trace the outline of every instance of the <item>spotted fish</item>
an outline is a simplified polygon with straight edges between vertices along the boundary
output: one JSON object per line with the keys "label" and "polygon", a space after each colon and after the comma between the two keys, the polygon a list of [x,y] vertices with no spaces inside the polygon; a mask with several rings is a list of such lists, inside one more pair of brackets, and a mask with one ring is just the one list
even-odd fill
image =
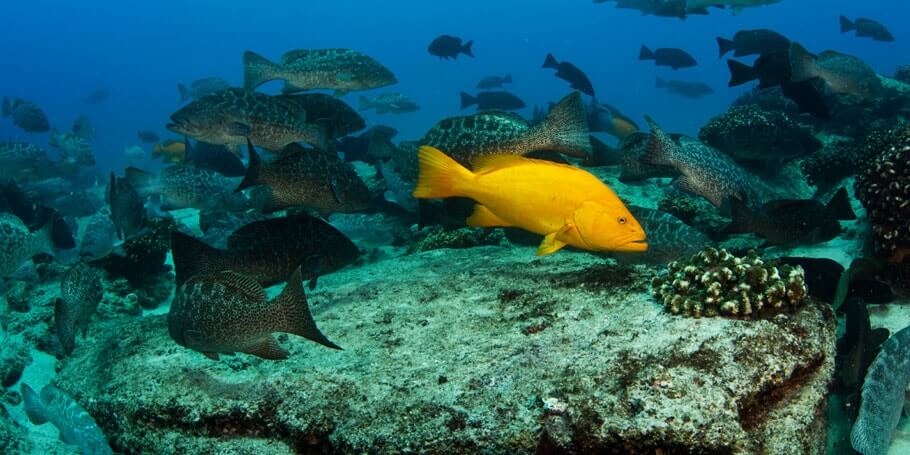
{"label": "spotted fish", "polygon": [[279,345],[272,333],[278,332],[291,333],[309,339],[332,349],[341,349],[323,335],[313,320],[301,282],[301,273],[298,268],[290,277],[282,293],[272,301],[268,301],[264,290],[257,280],[233,271],[225,271],[202,274],[192,277],[178,287],[168,315],[168,327],[170,336],[179,344],[202,353],[213,360],[217,360],[220,354],[246,353],[270,360],[280,360],[288,358],[288,352]]}
{"label": "spotted fish", "polygon": [[90,414],[71,397],[50,384],[46,385],[41,391],[40,396],[29,386],[24,381],[21,385],[21,390],[25,411],[30,421],[37,426],[49,422],[55,426],[59,431],[60,440],[66,444],[77,446],[83,455],[105,455],[113,453],[104,434]]}
{"label": "spotted fish", "polygon": [[130,167],[125,170],[125,178],[142,198],[157,194],[162,197],[162,209],[169,210],[187,208],[195,208],[201,210],[245,210],[258,207],[255,201],[251,200],[244,195],[232,193],[239,179],[231,179],[213,171],[190,166],[176,165],[164,169],[157,176],[136,168]]}
{"label": "spotted fish", "polygon": [[366,128],[366,124],[363,118],[349,105],[337,97],[321,93],[301,93],[303,94],[283,95],[277,97],[293,104],[306,111],[307,123],[322,127],[330,139],[343,137]]}
{"label": "spotted fish", "polygon": [[54,223],[48,222],[38,231],[32,233],[19,217],[9,213],[0,213],[0,277],[6,276],[14,272],[27,260],[40,253],[53,254],[52,241]]}
{"label": "spotted fish", "polygon": [[272,62],[258,54],[250,51],[245,52],[243,57],[244,73],[244,85],[247,90],[251,90],[271,80],[285,80],[283,93],[291,93],[314,89],[334,89],[339,96],[351,91],[372,89],[398,83],[393,73],[373,58],[354,50],[335,48],[333,49],[293,50],[284,54],[279,63]]}
{"label": "spotted fish", "polygon": [[700,231],[686,224],[674,216],[660,210],[631,206],[628,207],[647,233],[649,247],[647,252],[632,254],[618,254],[618,259],[623,262],[628,262],[656,264],[665,264],[682,257],[690,256],[711,244],[710,239]]}
{"label": "spotted fish", "polygon": [[55,304],[54,317],[57,334],[65,353],[70,355],[75,347],[75,338],[77,330],[85,336],[89,322],[103,296],[103,292],[100,275],[94,268],[81,261],[66,271],[61,279],[60,295]]}
{"label": "spotted fish", "polygon": [[553,107],[542,122],[532,126],[523,118],[516,114],[496,111],[446,119],[436,124],[424,137],[420,143],[442,150],[448,155],[464,166],[470,166],[477,157],[492,155],[523,155],[536,151],[553,151],[584,158],[591,152],[591,147],[585,109],[579,93],[575,92],[564,98]]}

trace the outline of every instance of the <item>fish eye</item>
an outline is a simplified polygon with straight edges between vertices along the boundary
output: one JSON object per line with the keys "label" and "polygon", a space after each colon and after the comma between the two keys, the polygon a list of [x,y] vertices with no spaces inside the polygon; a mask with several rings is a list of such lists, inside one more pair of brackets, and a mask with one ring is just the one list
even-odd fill
{"label": "fish eye", "polygon": [[619,224],[624,225],[622,224],[626,224],[627,220],[626,217],[619,217],[618,220]]}

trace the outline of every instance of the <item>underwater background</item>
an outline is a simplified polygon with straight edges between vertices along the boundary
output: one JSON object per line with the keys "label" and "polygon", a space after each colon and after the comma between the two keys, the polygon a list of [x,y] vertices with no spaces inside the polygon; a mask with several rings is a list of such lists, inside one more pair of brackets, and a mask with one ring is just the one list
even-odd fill
{"label": "underwater background", "polygon": [[910,10],[902,0],[679,0],[376,2],[40,0],[5,4],[1,30],[0,217],[0,453],[580,453],[909,454],[910,318],[910,40],[904,29]]}

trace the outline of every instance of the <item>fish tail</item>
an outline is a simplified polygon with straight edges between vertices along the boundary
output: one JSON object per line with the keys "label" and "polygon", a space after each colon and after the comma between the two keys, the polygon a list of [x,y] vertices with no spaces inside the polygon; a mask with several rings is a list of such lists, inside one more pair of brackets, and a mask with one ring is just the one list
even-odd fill
{"label": "fish tail", "polygon": [[75,331],[72,323],[67,314],[66,302],[61,298],[57,298],[55,302],[54,311],[54,319],[57,335],[65,354],[69,355],[73,352],[75,343]]}
{"label": "fish tail", "polygon": [[639,60],[652,60],[656,59],[654,54],[648,47],[643,45],[640,49],[640,53]]}
{"label": "fish tail", "polygon": [[545,61],[542,66],[542,68],[549,68],[558,69],[558,62],[552,54],[547,54]]}
{"label": "fish tail", "polygon": [[246,51],[243,56],[244,78],[244,88],[247,90],[252,90],[261,85],[271,80],[276,79],[274,75],[277,71],[278,65],[256,53],[251,51]]}
{"label": "fish tail", "polygon": [[307,298],[302,284],[303,280],[299,266],[292,275],[280,295],[275,300],[285,318],[285,326],[280,329],[318,343],[329,348],[341,350],[339,346],[332,342],[320,331],[313,318],[309,308]]}
{"label": "fish tail", "polygon": [[472,50],[472,46],[474,42],[473,40],[470,40],[465,43],[464,44],[461,49],[461,52],[471,57],[475,57]]}
{"label": "fish tail", "polygon": [[670,164],[670,156],[676,148],[676,144],[672,140],[658,125],[651,117],[645,116],[646,121],[650,128],[650,133],[648,142],[644,154],[640,157],[640,162],[647,164],[662,165]]}
{"label": "fish tail", "polygon": [[577,157],[587,157],[591,152],[589,133],[585,109],[579,92],[573,92],[554,105],[542,123],[535,127],[536,133],[543,135],[544,146],[538,150],[551,150]]}
{"label": "fish tail", "polygon": [[127,167],[124,172],[124,177],[127,183],[137,191],[142,198],[148,195],[154,182],[154,175],[143,170],[133,167]]}
{"label": "fish tail", "polygon": [[4,96],[2,102],[2,118],[6,118],[10,116],[12,112],[12,108],[10,99],[8,97]]}
{"label": "fish tail", "polygon": [[45,407],[37,393],[29,386],[23,382],[20,387],[21,393],[23,399],[25,412],[31,422],[36,425],[40,425],[49,421]]}
{"label": "fish tail", "polygon": [[215,270],[228,270],[233,266],[231,262],[222,251],[215,248],[193,237],[178,231],[173,231],[171,235],[171,249],[173,257],[175,280],[178,286],[188,279],[201,273],[206,273]]}
{"label": "fish tail", "polygon": [[727,53],[735,49],[735,45],[734,41],[726,39],[721,37],[716,38],[718,44],[719,50],[719,58],[723,57]]}
{"label": "fish tail", "polygon": [[505,83],[509,83],[509,84],[513,83],[512,75],[511,74],[507,74],[503,79],[502,82]]}
{"label": "fish tail", "polygon": [[857,219],[856,215],[852,208],[847,191],[845,187],[841,187],[826,205],[826,209],[836,220],[853,220]]}
{"label": "fish tail", "polygon": [[804,47],[797,43],[793,43],[790,47],[789,55],[791,70],[792,68],[791,82],[797,83],[811,79],[817,76],[815,56],[808,52]]}
{"label": "fish tail", "polygon": [[183,103],[187,101],[190,97],[189,90],[182,84],[178,84],[177,86],[180,97],[180,102]]}
{"label": "fish tail", "polygon": [[735,60],[731,59],[727,61],[730,74],[730,80],[728,83],[728,87],[733,87],[747,83],[758,78],[759,76],[756,70],[752,67]]}
{"label": "fish tail", "polygon": [[237,193],[247,188],[261,184],[259,180],[262,166],[262,161],[255,149],[251,141],[248,138],[248,165],[243,179],[233,193]]}
{"label": "fish tail", "polygon": [[418,154],[419,166],[418,182],[412,196],[416,198],[444,198],[464,195],[463,188],[464,184],[474,179],[474,174],[469,170],[438,149],[425,145],[420,147]]}
{"label": "fish tail", "polygon": [[841,33],[846,33],[855,30],[856,26],[854,22],[850,20],[841,14],[840,19],[840,29]]}
{"label": "fish tail", "polygon": [[461,102],[461,109],[464,109],[472,105],[477,104],[478,101],[476,97],[471,96],[471,95],[464,92],[460,92]]}

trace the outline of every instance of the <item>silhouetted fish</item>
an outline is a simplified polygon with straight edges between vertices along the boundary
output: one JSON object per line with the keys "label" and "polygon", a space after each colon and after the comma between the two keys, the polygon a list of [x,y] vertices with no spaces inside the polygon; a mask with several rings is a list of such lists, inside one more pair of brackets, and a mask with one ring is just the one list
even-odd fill
{"label": "silhouetted fish", "polygon": [[663,89],[670,93],[693,99],[698,99],[714,93],[714,90],[706,84],[699,82],[694,82],[675,80],[665,80],[659,77],[656,80],[656,88]]}
{"label": "silhouetted fish", "polygon": [[387,114],[385,113],[400,114],[414,112],[420,109],[417,103],[409,97],[400,93],[388,93],[379,95],[371,99],[364,96],[359,96],[359,110],[362,111],[370,109],[374,109],[377,114]]}
{"label": "silhouetted fish", "polygon": [[185,147],[184,163],[192,165],[199,169],[210,170],[218,173],[226,177],[241,177],[245,175],[246,169],[240,158],[225,146],[198,141],[192,146],[187,139]]}
{"label": "silhouetted fish", "polygon": [[441,35],[433,40],[428,47],[428,52],[432,55],[440,57],[440,59],[456,59],[459,54],[464,54],[471,57],[474,57],[472,50],[473,39],[463,43],[461,38],[448,35]]}
{"label": "silhouetted fish", "polygon": [[63,275],[60,285],[60,297],[55,301],[54,318],[56,331],[64,351],[68,356],[74,350],[76,333],[80,330],[84,338],[87,331],[88,324],[102,298],[103,294],[100,274],[93,268],[85,263],[81,262],[69,268]]}
{"label": "silhouetted fish", "polygon": [[496,88],[501,88],[505,83],[512,84],[513,81],[510,73],[505,76],[489,76],[482,79],[477,84],[476,88],[484,90]]}
{"label": "silhouetted fish", "polygon": [[593,97],[595,95],[593,86],[585,73],[573,64],[566,61],[558,62],[552,54],[548,54],[542,67],[556,69],[556,76],[570,83],[571,87]]}
{"label": "silhouetted fish", "polygon": [[476,96],[472,96],[464,92],[461,92],[461,110],[476,104],[478,110],[515,110],[524,108],[525,104],[520,98],[508,92],[502,91],[489,91],[487,92],[479,92]]}
{"label": "silhouetted fish", "polygon": [[343,137],[365,128],[366,124],[363,118],[349,105],[337,97],[320,93],[303,93],[291,95],[282,95],[276,98],[288,101],[306,112],[306,123],[323,128],[329,139]]}
{"label": "silhouetted fish", "polygon": [[692,56],[682,49],[674,48],[659,48],[653,51],[645,46],[641,46],[639,60],[654,60],[657,66],[668,66],[675,70],[683,68],[693,67],[697,65],[697,61]]}
{"label": "silhouetted fish", "polygon": [[178,89],[181,103],[191,100],[195,100],[219,91],[231,88],[230,83],[223,79],[218,77],[208,77],[191,82],[188,88],[182,84],[178,84]]}
{"label": "silhouetted fish", "polygon": [[145,226],[146,214],[144,207],[144,202],[134,187],[124,178],[118,178],[111,171],[107,193],[107,199],[110,209],[110,218],[114,225],[116,234],[118,239],[125,240],[133,237]]}
{"label": "silhouetted fish", "polygon": [[846,33],[852,31],[856,31],[856,37],[868,37],[876,41],[893,42],[894,38],[885,26],[877,21],[866,18],[857,18],[854,22],[844,16],[840,16],[840,29],[841,33]]}
{"label": "silhouetted fish", "polygon": [[373,58],[354,50],[337,48],[333,49],[300,49],[286,52],[279,63],[274,63],[252,51],[246,51],[243,56],[244,74],[244,88],[251,90],[271,80],[281,80],[286,81],[281,93],[290,93],[315,89],[332,89],[339,96],[351,91],[373,89],[397,83],[394,74]]}
{"label": "silhouetted fish", "polygon": [[12,98],[4,97],[2,101],[2,118],[12,117],[13,123],[22,130],[32,133],[40,133],[49,131],[50,127],[49,122],[46,116],[39,106],[34,102],[18,98]]}
{"label": "silhouetted fish", "polygon": [[790,40],[779,33],[766,29],[757,29],[753,30],[744,30],[737,32],[731,41],[718,36],[719,57],[722,57],[730,51],[734,51],[734,56],[739,57],[753,55],[784,52],[788,52],[790,44]]}
{"label": "silhouetted fish", "polygon": [[766,202],[760,209],[754,211],[750,209],[741,201],[731,200],[733,220],[726,230],[729,233],[754,232],[773,245],[788,245],[804,243],[817,243],[829,241],[841,233],[841,227],[838,220],[851,220],[856,219],[845,188],[841,188],[826,205],[814,199],[794,200],[778,200]]}
{"label": "silhouetted fish", "polygon": [[882,83],[877,74],[871,67],[859,58],[833,51],[825,51],[816,56],[810,53],[798,43],[793,43],[790,48],[791,81],[796,83],[818,78],[824,81],[827,87],[835,93],[848,94],[864,100],[877,97],[883,90]]}
{"label": "silhouetted fish", "polygon": [[159,142],[160,138],[159,138],[158,134],[152,131],[145,130],[141,130],[137,132],[137,136],[140,141],[144,143],[155,143]]}

